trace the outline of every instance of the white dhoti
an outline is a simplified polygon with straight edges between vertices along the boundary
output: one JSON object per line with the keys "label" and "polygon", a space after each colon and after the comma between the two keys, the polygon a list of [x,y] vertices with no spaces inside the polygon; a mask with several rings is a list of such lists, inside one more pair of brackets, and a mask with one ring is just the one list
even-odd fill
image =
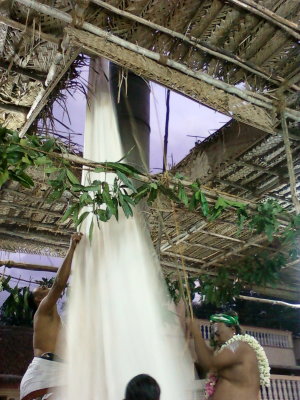
{"label": "white dhoti", "polygon": [[20,400],[30,400],[45,396],[44,399],[48,398],[49,393],[55,392],[57,388],[63,386],[63,376],[65,365],[64,363],[45,359],[37,357],[34,357],[25,374],[21,382],[20,389]]}

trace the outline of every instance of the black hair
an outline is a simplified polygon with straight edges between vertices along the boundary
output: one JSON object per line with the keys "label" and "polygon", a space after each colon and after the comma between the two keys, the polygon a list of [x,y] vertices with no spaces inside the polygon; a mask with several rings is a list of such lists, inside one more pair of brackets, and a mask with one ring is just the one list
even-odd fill
{"label": "black hair", "polygon": [[127,385],[125,393],[125,400],[159,400],[160,396],[160,388],[158,384],[155,379],[150,376],[146,374],[141,374],[134,377]]}
{"label": "black hair", "polygon": [[[239,324],[235,325],[230,324],[226,324],[226,326],[230,327],[234,327],[236,335],[237,334],[244,334]],[[238,317],[238,313],[231,309],[227,310],[226,309],[225,313],[230,316],[234,317]]]}

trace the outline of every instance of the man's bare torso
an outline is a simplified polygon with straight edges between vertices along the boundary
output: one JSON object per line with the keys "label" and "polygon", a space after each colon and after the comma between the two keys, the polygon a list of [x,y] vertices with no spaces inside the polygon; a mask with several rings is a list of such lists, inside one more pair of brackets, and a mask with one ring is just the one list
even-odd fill
{"label": "man's bare torso", "polygon": [[60,335],[62,325],[61,323],[61,319],[57,311],[56,307],[54,307],[52,312],[47,314],[40,313],[38,309],[34,318],[34,335],[33,340],[34,356],[37,357],[41,356],[44,353],[48,352],[57,354],[59,352],[57,349],[58,339]]}
{"label": "man's bare torso", "polygon": [[225,368],[218,372],[219,377],[214,395],[212,396],[212,400],[256,400],[260,399],[259,391],[260,387],[259,380],[259,373],[256,354],[248,344],[239,342],[238,348],[235,350],[239,352],[240,363],[231,367]]}

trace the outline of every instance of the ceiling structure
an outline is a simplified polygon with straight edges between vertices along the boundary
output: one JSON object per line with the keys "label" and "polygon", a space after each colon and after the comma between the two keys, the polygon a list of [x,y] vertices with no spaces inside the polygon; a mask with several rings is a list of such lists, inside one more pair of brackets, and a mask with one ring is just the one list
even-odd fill
{"label": "ceiling structure", "polygon": [[[177,0],[169,1],[147,0],[74,1],[68,0],[40,1],[30,0],[0,1],[0,124],[25,134],[55,94],[58,83],[67,81],[66,73],[80,52],[102,56],[146,78],[164,85],[229,116],[236,120],[199,145],[175,168],[191,180],[197,177],[205,184],[209,201],[213,201],[219,192],[224,192],[226,196],[252,204],[266,198],[276,198],[290,212],[296,211],[292,195],[299,195],[300,100],[299,91],[300,85],[299,50],[300,28],[298,24],[300,13],[299,0],[266,0],[257,2],[252,0]],[[163,201],[151,209],[148,215],[154,244],[159,251],[163,268],[174,269],[184,260],[187,270],[196,274],[206,269],[213,274],[216,268],[241,259],[246,255],[270,247],[265,238],[245,232],[238,236],[233,214],[229,212],[213,223],[207,223],[197,214],[173,208]],[[50,190],[39,173],[34,190],[24,189],[13,181],[5,185],[0,192],[0,230],[1,248],[7,250],[63,256],[68,246],[69,236],[73,229],[70,222],[61,223],[60,218],[69,203],[66,197],[53,204],[47,203],[46,197]],[[300,264],[298,260],[284,270],[282,285],[276,290],[270,288],[264,293],[294,300],[299,299]],[[296,183],[290,186],[286,157],[287,145],[293,160],[293,167]],[[284,121],[287,122],[289,143],[286,142]]]}

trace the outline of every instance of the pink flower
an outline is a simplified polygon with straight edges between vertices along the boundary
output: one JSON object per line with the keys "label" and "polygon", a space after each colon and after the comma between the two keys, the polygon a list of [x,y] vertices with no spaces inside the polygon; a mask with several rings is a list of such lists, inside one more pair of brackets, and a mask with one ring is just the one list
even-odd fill
{"label": "pink flower", "polygon": [[212,374],[211,373],[208,377],[208,378],[205,385],[205,398],[208,399],[214,394],[215,390],[215,386],[216,384],[218,379],[216,375]]}

